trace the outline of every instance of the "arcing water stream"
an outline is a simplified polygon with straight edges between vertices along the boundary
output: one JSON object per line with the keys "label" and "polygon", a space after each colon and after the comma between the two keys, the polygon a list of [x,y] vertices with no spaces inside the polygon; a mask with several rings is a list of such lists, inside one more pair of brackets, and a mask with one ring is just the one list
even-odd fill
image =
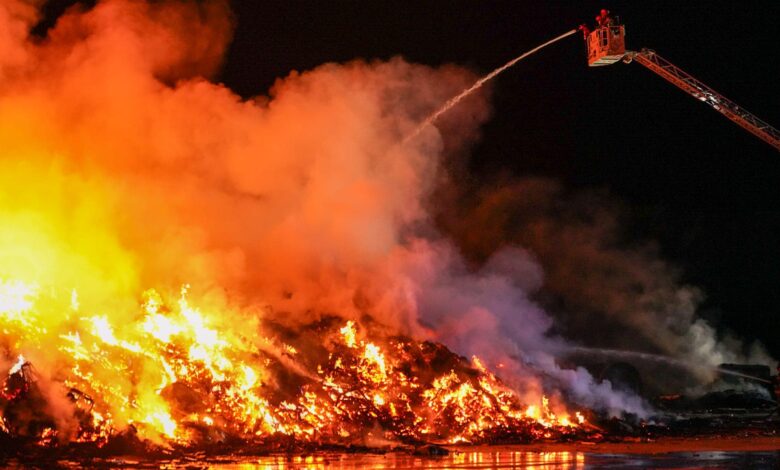
{"label": "arcing water stream", "polygon": [[625,359],[629,359],[640,360],[648,362],[659,362],[686,369],[707,368],[720,373],[733,376],[740,377],[764,383],[772,383],[772,381],[720,367],[709,366],[677,359],[666,356],[648,353],[602,348],[576,347],[570,347],[565,350],[573,354],[580,354],[610,356]]}
{"label": "arcing water stream", "polygon": [[405,144],[417,137],[423,129],[437,120],[441,115],[445,113],[460,102],[464,98],[480,88],[487,82],[496,76],[514,65],[521,60],[544,48],[577,32],[577,30],[573,29],[528,51],[521,55],[511,60],[504,65],[494,70],[477,81],[470,87],[448,101],[436,111],[427,117],[414,131],[404,138],[403,143]]}
{"label": "arcing water stream", "polygon": [[[418,125],[414,130],[403,139],[402,144],[406,144],[417,137],[427,126],[431,125],[440,117],[472,93],[479,89],[486,83],[518,62],[540,50],[577,32],[577,30],[573,29],[550,40],[532,49],[513,59],[479,79],[471,86],[450,99]],[[571,347],[566,349],[567,353],[578,354],[601,355],[652,362],[660,362],[684,369],[694,370],[704,367],[722,374],[729,375],[766,383],[773,383],[768,380],[724,368],[692,363],[661,355],[647,353],[600,348]]]}

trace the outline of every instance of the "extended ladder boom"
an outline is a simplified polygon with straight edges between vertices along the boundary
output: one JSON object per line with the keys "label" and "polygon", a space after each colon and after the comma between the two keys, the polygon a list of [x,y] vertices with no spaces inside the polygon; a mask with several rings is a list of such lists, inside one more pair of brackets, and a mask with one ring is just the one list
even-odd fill
{"label": "extended ladder boom", "polygon": [[724,97],[698,80],[649,49],[643,49],[639,52],[627,51],[624,59],[628,62],[634,60],[705,103],[751,133],[773,146],[776,150],[780,151],[780,132],[768,124],[730,100]]}

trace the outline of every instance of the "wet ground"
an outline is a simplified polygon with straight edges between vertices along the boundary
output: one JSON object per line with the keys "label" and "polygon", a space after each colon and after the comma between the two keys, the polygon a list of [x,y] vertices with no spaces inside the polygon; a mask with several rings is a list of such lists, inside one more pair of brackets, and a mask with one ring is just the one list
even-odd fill
{"label": "wet ground", "polygon": [[589,443],[585,442],[473,447],[450,447],[448,455],[414,455],[408,452],[362,453],[327,452],[304,455],[277,454],[248,457],[212,457],[201,454],[183,455],[174,460],[146,460],[129,457],[73,461],[53,460],[45,464],[15,459],[0,461],[2,468],[120,468],[153,469],[277,470],[404,469],[589,469],[594,468],[617,469],[780,469],[780,437],[774,436],[741,435],[741,436],[694,438],[666,438],[650,441],[637,442]]}
{"label": "wet ground", "polygon": [[429,469],[566,469],[570,470],[594,468],[619,469],[630,468],[697,469],[701,468],[740,469],[760,468],[775,469],[780,468],[780,451],[736,452],[711,451],[645,455],[641,454],[597,454],[578,452],[552,452],[505,451],[501,452],[481,452],[461,453],[439,458],[424,458],[405,455],[361,455],[304,457],[288,459],[284,457],[270,457],[242,463],[215,465],[211,469],[290,469],[323,470],[350,469],[410,469],[414,468]]}
{"label": "wet ground", "polygon": [[614,454],[579,452],[541,452],[520,450],[514,451],[503,450],[495,452],[486,451],[458,452],[442,457],[421,457],[404,454],[327,454],[312,456],[270,456],[237,460],[216,459],[209,462],[140,462],[129,459],[119,459],[111,461],[94,462],[90,465],[83,462],[62,463],[64,468],[79,468],[92,467],[160,469],[184,468],[188,469],[251,470],[294,470],[419,469],[558,469],[574,470],[596,468],[615,469],[699,469],[703,468],[718,469],[780,469],[780,451],[723,451],[681,452],[654,454]]}

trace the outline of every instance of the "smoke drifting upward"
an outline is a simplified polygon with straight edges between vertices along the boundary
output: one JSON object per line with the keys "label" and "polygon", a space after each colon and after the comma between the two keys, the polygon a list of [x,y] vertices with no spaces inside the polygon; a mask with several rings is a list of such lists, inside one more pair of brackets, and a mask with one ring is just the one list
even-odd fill
{"label": "smoke drifting upward", "polygon": [[[229,14],[224,2],[154,2],[104,1],[89,11],[73,10],[63,16],[44,41],[31,41],[23,33],[34,23],[35,11],[22,1],[3,5],[4,48],[16,53],[4,56],[0,134],[3,151],[4,214],[20,220],[4,224],[4,257],[16,257],[25,244],[12,243],[38,233],[36,251],[51,249],[55,256],[4,264],[6,277],[36,277],[42,282],[90,278],[107,280],[106,294],[131,292],[143,286],[189,282],[195,285],[225,288],[253,302],[261,299],[291,313],[330,312],[356,316],[355,298],[383,275],[392,278],[390,267],[413,234],[411,227],[427,220],[422,204],[436,179],[441,153],[438,138],[428,138],[426,151],[397,147],[398,136],[414,124],[419,116],[473,79],[470,73],[453,67],[436,70],[403,62],[331,64],[277,81],[270,96],[243,101],[228,90],[201,77],[213,73],[230,36]],[[475,97],[454,120],[468,135],[487,114],[484,98]]]}
{"label": "smoke drifting upward", "polygon": [[[621,337],[645,336],[646,343],[666,353],[699,358],[710,364],[731,358],[708,326],[694,317],[698,291],[678,286],[672,269],[645,251],[623,251],[606,248],[614,221],[591,206],[589,216],[604,216],[592,225],[557,217],[551,209],[568,207],[549,183],[521,184],[487,195],[470,216],[445,225],[467,251],[484,254],[477,269],[463,261],[458,244],[441,234],[429,211],[432,195],[446,176],[443,163],[468,149],[489,114],[488,93],[481,90],[468,97],[408,146],[399,143],[430,113],[477,79],[471,72],[451,65],[435,69],[401,60],[328,64],[278,80],[268,95],[242,100],[223,85],[207,81],[218,69],[231,36],[232,20],[226,1],[206,2],[103,0],[90,10],[71,9],[42,40],[31,39],[28,32],[38,19],[37,2],[6,0],[0,6],[0,237],[0,277],[77,291],[82,308],[102,312],[118,325],[137,307],[139,294],[149,287],[175,293],[186,282],[203,301],[230,307],[231,315],[219,325],[228,329],[259,314],[290,325],[312,322],[325,314],[358,320],[367,316],[402,333],[443,342],[463,354],[479,354],[491,363],[503,363],[519,390],[536,395],[546,384],[540,369],[575,401],[612,410],[644,411],[641,400],[612,391],[609,384],[596,384],[584,369],[561,370],[553,358],[565,345],[564,337],[586,339],[579,334],[584,311],[622,329]],[[536,300],[547,290],[568,302],[549,316]],[[28,354],[40,369],[54,368],[57,360],[40,351]],[[68,320],[55,314],[46,320],[53,331]],[[510,211],[531,222],[515,224],[503,219]],[[243,334],[256,323],[242,324]]]}
{"label": "smoke drifting upward", "polygon": [[[652,242],[632,243],[623,236],[621,225],[627,218],[623,209],[605,194],[595,192],[576,194],[566,191],[557,181],[541,178],[525,178],[501,185],[499,189],[482,190],[478,197],[467,202],[458,215],[442,214],[443,223],[476,262],[491,257],[499,247],[515,244],[523,246],[535,254],[545,273],[544,285],[539,300],[553,318],[556,332],[565,337],[593,347],[604,347],[663,354],[702,366],[697,372],[704,378],[712,375],[716,366],[725,362],[775,364],[758,342],[747,345],[729,335],[720,338],[715,328],[697,316],[696,311],[704,295],[698,288],[681,283],[681,272],[660,257],[657,247]],[[474,231],[472,226],[491,227],[490,231]]]}

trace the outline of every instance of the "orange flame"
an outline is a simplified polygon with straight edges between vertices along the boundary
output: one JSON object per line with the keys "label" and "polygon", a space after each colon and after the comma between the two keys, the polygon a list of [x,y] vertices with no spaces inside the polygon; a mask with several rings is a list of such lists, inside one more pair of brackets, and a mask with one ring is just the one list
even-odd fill
{"label": "orange flame", "polygon": [[[271,98],[242,99],[220,84],[208,82],[228,44],[232,25],[226,2],[100,0],[93,8],[67,10],[43,41],[28,34],[39,17],[35,1],[0,1],[0,349],[8,372],[2,393],[0,429],[14,435],[34,428],[42,445],[71,441],[103,444],[117,433],[134,431],[143,439],[169,445],[219,442],[227,438],[262,439],[280,435],[313,442],[356,442],[376,427],[390,440],[476,442],[507,434],[523,439],[574,430],[569,417],[554,415],[544,401],[532,409],[475,358],[471,364],[435,343],[413,341],[427,333],[417,315],[413,272],[427,272],[429,261],[440,254],[431,241],[410,239],[417,227],[433,224],[425,207],[438,179],[444,149],[464,144],[490,112],[483,96],[473,95],[459,105],[458,141],[443,146],[436,132],[407,147],[396,145],[422,115],[474,79],[458,67],[429,68],[394,59],[387,62],[329,65],[277,82]],[[8,411],[33,396],[49,403],[27,417],[34,425]],[[357,322],[368,313],[378,323]],[[458,122],[458,109],[447,117]]]}
{"label": "orange flame", "polygon": [[[292,394],[273,386],[281,359],[275,359],[237,330],[215,320],[221,316],[192,306],[185,287],[177,301],[169,306],[156,291],[147,291],[136,315],[120,324],[103,315],[80,314],[50,330],[40,324],[39,304],[50,305],[51,300],[22,283],[4,283],[15,287],[5,290],[0,298],[2,324],[6,331],[25,332],[24,354],[44,357],[43,348],[55,347],[61,354],[62,384],[72,390],[74,408],[87,398],[91,403],[83,417],[77,440],[102,442],[132,424],[141,437],[160,443],[196,444],[211,429],[239,436],[256,437],[284,434],[303,440],[348,440],[373,423],[381,423],[390,438],[432,440],[452,443],[484,441],[497,432],[515,429],[564,432],[583,423],[582,414],[576,413],[576,422],[551,412],[547,398],[542,398],[540,405],[522,406],[518,397],[498,379],[476,357],[442,373],[427,367],[423,374],[433,376],[427,383],[411,365],[425,361],[425,346],[415,342],[385,339],[386,346],[364,339],[367,333],[350,320],[321,344],[329,351],[327,359],[312,366],[317,372]],[[277,340],[264,338],[289,360],[298,356],[298,347]],[[17,374],[28,360],[20,354],[8,374]],[[40,435],[40,442],[51,442],[57,431],[53,428]],[[304,357],[299,365],[304,370],[311,357]]]}

